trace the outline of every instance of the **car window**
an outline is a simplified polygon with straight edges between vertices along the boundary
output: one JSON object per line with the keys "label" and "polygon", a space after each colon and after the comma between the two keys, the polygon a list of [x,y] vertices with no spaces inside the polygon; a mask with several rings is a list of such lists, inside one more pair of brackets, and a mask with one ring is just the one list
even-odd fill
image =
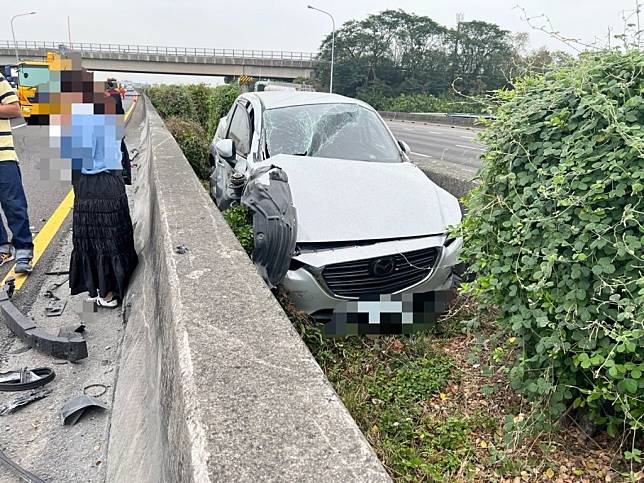
{"label": "car window", "polygon": [[243,156],[247,156],[250,150],[250,141],[251,135],[249,118],[247,112],[241,105],[237,105],[229,122],[229,130],[228,137],[234,141],[237,153]]}
{"label": "car window", "polygon": [[321,104],[297,106],[267,110],[264,114],[264,135],[269,155],[285,154],[377,162],[402,162],[398,146],[380,118],[375,112],[360,105],[348,103],[344,104]]}
{"label": "car window", "polygon": [[36,66],[22,65],[19,70],[19,85],[26,87],[37,87],[40,85],[50,83],[50,74],[47,66]]}

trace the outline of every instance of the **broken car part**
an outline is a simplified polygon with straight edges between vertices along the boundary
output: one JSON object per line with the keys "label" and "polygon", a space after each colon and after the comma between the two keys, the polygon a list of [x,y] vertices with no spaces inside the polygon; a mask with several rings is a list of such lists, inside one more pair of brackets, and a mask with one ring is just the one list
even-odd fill
{"label": "broken car part", "polygon": [[[94,383],[96,384],[92,384],[85,386],[83,391],[85,395],[87,395],[93,397],[99,397],[103,395],[107,392],[107,385],[99,383]],[[88,390],[90,393],[92,389],[98,389],[98,390],[96,394],[88,394]]]}
{"label": "broken car part", "polygon": [[36,326],[33,321],[25,316],[14,306],[9,297],[7,290],[4,289],[0,291],[0,311],[4,317],[5,323],[9,329],[27,345],[57,358],[75,361],[86,358],[88,355],[86,342],[82,334],[78,333],[71,334],[70,336],[54,336],[47,331]]}
{"label": "broken car part", "polygon": [[48,271],[50,272],[45,272],[45,275],[51,276],[60,275],[69,275],[69,271]]}
{"label": "broken car part", "polygon": [[0,449],[0,465],[3,465],[11,470],[16,475],[26,482],[33,483],[46,483],[42,479],[36,476],[30,472],[26,470],[21,467],[7,456]]}
{"label": "broken car part", "polygon": [[67,304],[67,300],[61,299],[56,299],[51,300],[45,308],[45,315],[49,317],[60,316],[63,312]]}
{"label": "broken car part", "polygon": [[50,395],[52,391],[51,389],[42,389],[42,388],[32,392],[29,394],[21,396],[7,403],[0,406],[0,416],[5,416],[11,414],[15,412],[21,408],[33,402],[44,398]]}
{"label": "broken car part", "polygon": [[186,245],[182,244],[175,246],[175,253],[180,254],[186,254],[189,250],[189,249]]}
{"label": "broken car part", "polygon": [[273,288],[278,285],[287,273],[292,256],[294,252],[297,235],[297,227],[296,212],[294,207],[286,173],[278,167],[272,165],[263,167],[255,171],[247,183],[241,199],[242,203],[250,209],[253,214],[253,222],[254,244],[253,259],[260,273],[269,286]]}
{"label": "broken car part", "polygon": [[94,409],[107,410],[109,407],[94,397],[86,395],[82,395],[74,398],[67,402],[62,409],[61,412],[62,421],[63,425],[75,425],[84,414],[89,411]]}
{"label": "broken car part", "polygon": [[63,285],[69,281],[69,277],[66,277],[63,281],[53,284],[44,294],[44,296],[49,298],[53,298],[57,300],[61,300],[60,299],[55,293],[56,290]]}
{"label": "broken car part", "polygon": [[39,368],[33,369],[23,368],[25,369],[0,373],[0,392],[9,392],[31,390],[42,386],[54,380],[56,375],[52,368]]}

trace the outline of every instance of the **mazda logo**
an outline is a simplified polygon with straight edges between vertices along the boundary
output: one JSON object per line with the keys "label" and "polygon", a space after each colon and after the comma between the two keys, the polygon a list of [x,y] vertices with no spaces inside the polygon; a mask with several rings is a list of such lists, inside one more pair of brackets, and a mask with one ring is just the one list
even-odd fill
{"label": "mazda logo", "polygon": [[380,258],[373,261],[370,265],[370,270],[373,275],[377,277],[383,277],[391,274],[395,271],[396,267],[396,263],[394,259],[390,257],[386,258]]}

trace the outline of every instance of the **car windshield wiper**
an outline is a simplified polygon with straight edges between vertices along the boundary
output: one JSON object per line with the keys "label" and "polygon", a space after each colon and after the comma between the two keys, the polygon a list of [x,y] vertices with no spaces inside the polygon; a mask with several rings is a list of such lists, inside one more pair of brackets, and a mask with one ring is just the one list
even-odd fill
{"label": "car windshield wiper", "polygon": [[307,156],[308,150],[301,153],[295,153],[291,155],[298,156]]}

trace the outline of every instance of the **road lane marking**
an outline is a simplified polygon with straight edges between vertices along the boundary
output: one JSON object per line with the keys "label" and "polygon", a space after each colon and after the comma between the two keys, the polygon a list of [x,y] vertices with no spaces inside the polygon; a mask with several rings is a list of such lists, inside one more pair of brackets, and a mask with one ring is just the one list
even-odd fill
{"label": "road lane marking", "polygon": [[[62,202],[56,209],[52,215],[45,224],[33,241],[34,247],[34,255],[32,263],[35,266],[53,238],[61,227],[73,205],[74,195],[71,189]],[[22,286],[28,277],[26,274],[15,274],[15,265],[2,281],[2,287],[10,277],[15,278],[15,290],[19,290]]]}
{"label": "road lane marking", "polygon": [[410,152],[410,154],[420,156],[422,157],[433,158],[432,156],[419,153],[415,152]]}
{"label": "road lane marking", "polygon": [[17,129],[27,126],[27,123],[23,123],[19,125],[17,125],[12,127],[13,130]]}
{"label": "road lane marking", "polygon": [[462,145],[458,144],[455,144],[456,147],[458,147],[466,149],[476,150],[481,151],[485,151],[485,149],[469,146]]}
{"label": "road lane marking", "polygon": [[[74,201],[74,194],[73,189],[71,189],[42,228],[33,241],[34,247],[34,255],[31,263],[35,267],[43,254],[61,227],[73,207]],[[15,291],[19,290],[27,279],[28,274],[15,274],[15,264],[1,282],[0,286],[4,286],[7,280],[13,277],[15,280]],[[132,113],[139,97],[137,97],[124,115],[124,122],[128,119]]]}

